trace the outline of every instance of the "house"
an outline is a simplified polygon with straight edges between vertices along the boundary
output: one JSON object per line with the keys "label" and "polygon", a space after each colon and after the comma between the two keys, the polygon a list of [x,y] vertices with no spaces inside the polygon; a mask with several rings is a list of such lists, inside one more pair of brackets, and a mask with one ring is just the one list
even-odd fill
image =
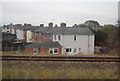
{"label": "house", "polygon": [[20,29],[22,30],[18,32],[22,32],[23,33],[22,37],[23,35],[23,41],[27,43],[32,43],[32,31],[36,30],[40,27],[38,26],[33,26],[29,25],[31,26],[26,26]]}
{"label": "house", "polygon": [[49,42],[47,43],[37,43],[29,44],[24,48],[26,48],[25,51],[27,54],[37,54],[41,53],[46,54],[62,54],[62,46],[57,42]]}
{"label": "house", "polygon": [[40,27],[38,26],[33,26],[30,24],[25,24],[27,23],[23,24],[25,25],[19,24],[12,25],[14,24],[6,25],[5,24],[2,28],[2,32],[7,33],[16,34],[17,35],[17,39],[18,41],[21,40],[27,43],[31,43],[32,41],[31,40],[32,36],[31,31],[33,31],[37,29],[38,28]]}
{"label": "house", "polygon": [[23,40],[23,31],[20,29],[23,27],[22,24],[18,24],[14,25],[10,24],[11,25],[6,25],[2,26],[2,32],[6,33],[15,34],[16,34],[17,38],[17,40]]}
{"label": "house", "polygon": [[33,37],[32,41],[34,42],[41,43],[54,42],[58,42],[62,47],[62,54],[67,54],[71,55],[76,54],[94,54],[94,34],[89,28],[83,27],[66,27],[66,24],[65,23],[61,23],[60,27],[55,27],[51,26],[45,27],[41,27],[31,33],[33,33],[32,39]]}

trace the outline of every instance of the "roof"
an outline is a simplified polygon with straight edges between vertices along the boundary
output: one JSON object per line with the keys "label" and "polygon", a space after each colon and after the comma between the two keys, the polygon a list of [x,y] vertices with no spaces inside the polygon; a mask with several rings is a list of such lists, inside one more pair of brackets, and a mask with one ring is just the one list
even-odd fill
{"label": "roof", "polygon": [[24,47],[27,48],[61,48],[62,46],[57,42],[49,42],[47,43],[35,43],[29,44],[26,46]]}
{"label": "roof", "polygon": [[39,28],[41,26],[19,26],[11,25],[7,25],[9,26],[4,26],[1,28],[11,28],[15,29],[28,30],[35,30]]}
{"label": "roof", "polygon": [[9,26],[2,26],[2,28],[10,28],[17,29],[21,28],[21,26],[17,27],[19,26],[11,25],[7,25]]}
{"label": "roof", "polygon": [[39,28],[39,26],[26,26],[21,28],[23,30],[35,30]]}
{"label": "roof", "polygon": [[25,30],[32,30],[30,31],[35,32],[48,33],[56,34],[65,35],[94,35],[94,34],[89,28],[85,27],[47,27],[33,26],[24,26],[26,27],[18,26],[20,27],[13,25],[8,25],[10,26],[5,26],[5,27],[18,29]]}
{"label": "roof", "polygon": [[50,27],[52,28],[48,27],[41,27],[39,29],[35,30],[35,32],[39,32],[43,33],[41,32],[48,33],[56,34],[69,35],[94,35],[94,34],[89,28],[85,27],[67,27],[63,28],[59,27]]}

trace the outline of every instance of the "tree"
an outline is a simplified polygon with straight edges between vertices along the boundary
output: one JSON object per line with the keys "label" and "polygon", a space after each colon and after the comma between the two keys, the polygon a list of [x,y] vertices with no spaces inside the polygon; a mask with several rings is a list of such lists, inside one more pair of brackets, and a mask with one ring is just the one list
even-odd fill
{"label": "tree", "polygon": [[115,29],[115,26],[113,25],[104,25],[101,29],[97,30],[92,29],[94,30],[92,30],[95,34],[96,39],[95,37],[95,43],[98,44],[106,45],[108,42],[107,41],[111,39],[112,34]]}
{"label": "tree", "polygon": [[97,30],[92,30],[95,35],[95,45],[103,45],[101,46],[105,45],[104,41],[105,41],[108,34],[106,32],[99,30],[95,31]]}
{"label": "tree", "polygon": [[84,24],[88,26],[87,27],[91,28],[92,29],[96,28],[94,27],[99,27],[100,25],[97,21],[91,20],[87,20],[89,21],[85,21]]}
{"label": "tree", "polygon": [[87,27],[87,25],[85,24],[78,24],[79,27]]}
{"label": "tree", "polygon": [[106,32],[108,35],[112,33],[115,28],[115,26],[110,24],[106,25],[105,25],[99,30]]}

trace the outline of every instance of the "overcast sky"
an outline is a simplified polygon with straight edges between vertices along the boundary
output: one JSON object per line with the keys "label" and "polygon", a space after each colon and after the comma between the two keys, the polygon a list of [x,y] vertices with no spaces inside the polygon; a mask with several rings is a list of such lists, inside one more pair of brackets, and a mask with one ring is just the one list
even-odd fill
{"label": "overcast sky", "polygon": [[[62,1],[54,0],[36,0],[36,3],[35,0],[21,0],[16,2],[15,0],[5,0],[0,3],[0,4],[2,7],[2,25],[11,23],[15,24],[20,23],[18,24],[30,23],[34,25],[38,25],[41,23],[45,24],[46,26],[49,22],[53,22],[53,23],[58,25],[58,27],[60,23],[63,22],[67,23],[67,26],[71,26],[75,24],[79,24],[83,23],[88,20],[93,20],[98,21],[101,25],[106,24],[116,24],[118,19],[118,1],[120,0],[88,0],[60,0]],[[1,12],[0,14],[1,16]]]}

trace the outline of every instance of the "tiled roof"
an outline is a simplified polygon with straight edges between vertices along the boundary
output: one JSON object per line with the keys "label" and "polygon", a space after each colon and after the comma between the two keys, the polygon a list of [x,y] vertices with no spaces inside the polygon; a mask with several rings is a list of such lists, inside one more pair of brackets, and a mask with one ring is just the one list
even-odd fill
{"label": "tiled roof", "polygon": [[29,44],[26,46],[24,47],[27,48],[61,48],[62,46],[57,42],[48,42],[46,43],[37,43]]}
{"label": "tiled roof", "polygon": [[49,33],[56,34],[69,35],[94,35],[94,34],[89,28],[85,27],[67,27],[63,28],[59,27],[50,27],[52,28],[46,27],[41,27],[38,29],[34,31],[36,32],[40,32]]}
{"label": "tiled roof", "polygon": [[39,28],[39,26],[26,26],[21,28],[23,30],[35,30]]}

